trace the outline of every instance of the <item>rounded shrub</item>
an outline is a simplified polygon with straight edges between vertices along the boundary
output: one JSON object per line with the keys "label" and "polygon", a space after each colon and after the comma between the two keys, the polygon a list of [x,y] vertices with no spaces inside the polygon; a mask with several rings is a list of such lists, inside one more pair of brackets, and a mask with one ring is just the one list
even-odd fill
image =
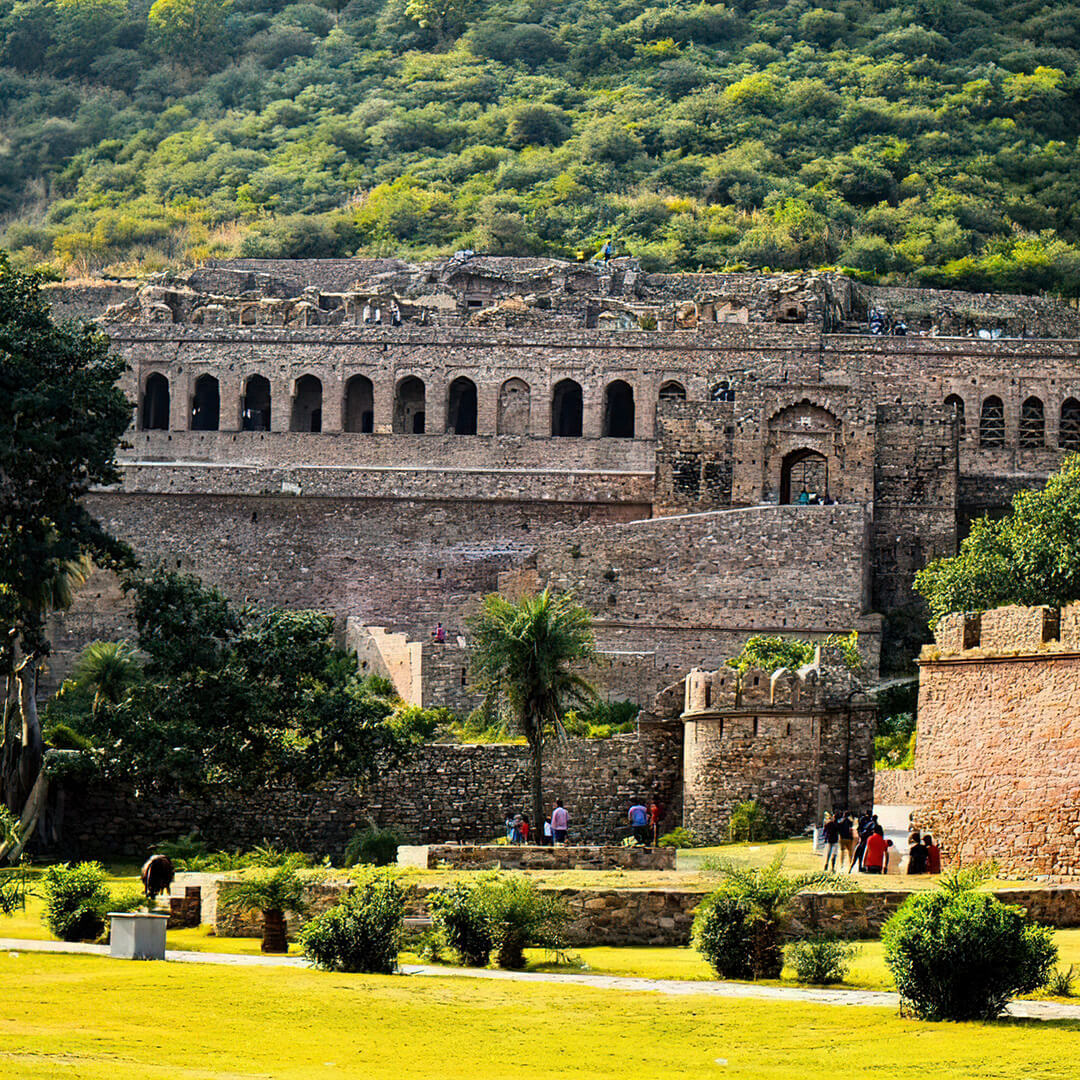
{"label": "rounded shrub", "polygon": [[325,970],[388,974],[395,970],[402,937],[405,897],[400,885],[387,873],[374,873],[361,880],[338,904],[314,918],[300,931],[299,940],[304,955],[316,966]]}
{"label": "rounded shrub", "polygon": [[886,962],[893,976],[904,1011],[925,1020],[968,1020],[997,1018],[1012,995],[1034,991],[1046,983],[1058,958],[1049,928],[1034,925],[1021,908],[1003,903],[991,895],[968,890],[956,891],[946,889],[911,896],[885,925],[882,932]]}
{"label": "rounded shrub", "polygon": [[769,921],[750,900],[722,888],[702,902],[695,917],[692,934],[693,945],[721,978],[752,980],[761,977],[778,978],[782,965],[782,951],[778,936],[772,933]]}
{"label": "rounded shrub", "polygon": [[794,971],[796,980],[801,983],[827,985],[842,982],[858,949],[850,943],[833,938],[813,938],[792,942],[786,948],[786,959]]}
{"label": "rounded shrub", "polygon": [[351,867],[360,864],[379,866],[388,866],[396,862],[400,838],[394,830],[369,827],[354,834],[347,843],[344,854],[344,866]]}
{"label": "rounded shrub", "polygon": [[478,886],[460,883],[434,893],[429,903],[434,925],[446,943],[466,965],[480,967],[487,966],[494,943],[491,930],[490,915],[484,902],[486,895]]}
{"label": "rounded shrub", "polygon": [[45,903],[43,918],[46,926],[53,935],[63,941],[93,940],[101,936],[105,928],[105,918],[110,906],[110,893],[106,885],[106,871],[99,862],[83,862],[73,866],[65,863],[52,866],[46,870],[43,880],[43,895]]}

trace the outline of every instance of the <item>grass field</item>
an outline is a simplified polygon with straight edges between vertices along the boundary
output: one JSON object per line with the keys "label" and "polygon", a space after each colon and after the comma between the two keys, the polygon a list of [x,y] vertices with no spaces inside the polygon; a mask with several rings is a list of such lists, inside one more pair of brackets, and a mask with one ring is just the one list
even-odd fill
{"label": "grass field", "polygon": [[373,1080],[528,1080],[533,1077],[602,1080],[725,1077],[752,1080],[870,1080],[1066,1080],[1074,1077],[1079,1022],[999,1022],[991,1024],[925,1024],[899,1019],[891,1010],[623,993],[575,987],[477,982],[461,979],[349,976],[290,969],[255,969],[128,963],[92,957],[0,953],[0,1078],[104,1080],[254,1080],[324,1080],[353,1076]]}

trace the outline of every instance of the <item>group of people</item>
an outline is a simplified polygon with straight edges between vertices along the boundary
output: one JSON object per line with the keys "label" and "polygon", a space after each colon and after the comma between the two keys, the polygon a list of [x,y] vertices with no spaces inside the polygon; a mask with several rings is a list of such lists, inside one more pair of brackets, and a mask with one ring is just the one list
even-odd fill
{"label": "group of people", "polygon": [[[840,814],[828,813],[823,824],[822,837],[825,848],[824,869],[837,872],[839,860],[839,872],[857,872],[880,875],[889,873],[890,859],[896,854],[894,842],[886,838],[876,814],[866,812],[856,820],[849,810]],[[908,837],[907,864],[900,870],[909,874],[941,873],[941,853],[932,836],[912,827]]]}
{"label": "group of people", "polygon": [[[514,844],[528,844],[532,835],[533,842],[548,846],[566,844],[569,827],[569,814],[561,799],[557,799],[551,814],[544,819],[542,832],[538,837],[532,830],[528,816],[524,813],[508,813],[504,822],[507,842]],[[660,825],[663,814],[661,806],[654,797],[646,806],[644,802],[636,802],[629,807],[627,818],[635,841],[640,845],[655,846],[659,837]]]}
{"label": "group of people", "polygon": [[[364,324],[371,325],[381,325],[383,321],[381,308],[376,301],[374,308],[370,301],[365,303],[361,313]],[[391,326],[400,326],[402,321],[400,309],[396,301],[392,301],[389,309]]]}

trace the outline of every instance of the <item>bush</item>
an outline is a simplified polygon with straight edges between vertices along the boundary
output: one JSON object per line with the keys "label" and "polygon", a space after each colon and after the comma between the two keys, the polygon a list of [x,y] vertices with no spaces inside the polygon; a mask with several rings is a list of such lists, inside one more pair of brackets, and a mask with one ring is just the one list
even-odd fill
{"label": "bush", "polygon": [[732,811],[728,829],[730,840],[738,842],[752,842],[771,838],[772,828],[765,810],[756,800],[746,800],[736,805]]}
{"label": "bush", "polygon": [[697,839],[692,831],[682,826],[678,826],[660,837],[657,842],[658,847],[690,848],[698,845]]}
{"label": "bush", "polygon": [[850,943],[831,938],[817,938],[792,942],[786,947],[787,960],[794,970],[797,982],[824,985],[842,982],[858,949]]}
{"label": "bush", "polygon": [[767,867],[752,868],[729,863],[705,860],[705,868],[718,870],[725,879],[721,887],[703,901],[695,917],[692,936],[694,945],[720,977],[745,979],[778,978],[783,966],[781,920],[790,901],[799,893],[818,885],[849,890],[857,887],[846,877],[821,872],[801,875],[788,875],[783,872],[783,851]]}
{"label": "bush", "polygon": [[1011,995],[1033,991],[1046,983],[1058,957],[1049,928],[1033,925],[1021,908],[1004,904],[989,894],[975,892],[971,886],[956,888],[948,881],[944,888],[911,896],[885,925],[882,934],[886,962],[893,976],[904,1011],[925,1020],[996,1019]]}
{"label": "bush", "polygon": [[67,863],[55,865],[46,870],[43,880],[43,894],[45,902],[43,920],[52,935],[63,941],[94,940],[101,936],[105,928],[105,917],[111,906],[111,896],[106,884],[106,871],[99,862],[84,862],[73,866]]}
{"label": "bush", "polygon": [[300,932],[299,939],[304,954],[315,966],[327,970],[389,974],[395,970],[402,936],[405,905],[404,892],[394,878],[385,872],[372,872],[335,906],[310,921]]}
{"label": "bush", "polygon": [[395,864],[400,838],[393,830],[371,826],[354,834],[347,843],[344,854],[344,866],[351,867],[360,864],[379,866],[386,866]]}
{"label": "bush", "polygon": [[307,884],[298,874],[294,865],[287,861],[274,868],[260,867],[240,881],[229,885],[223,892],[220,902],[233,910],[256,910],[261,913],[263,922],[262,951],[270,953],[285,953],[288,949],[286,911],[301,915],[307,908],[305,893]]}
{"label": "bush", "polygon": [[482,876],[474,885],[461,884],[438,892],[432,900],[433,918],[448,944],[467,964],[486,967],[492,950],[496,950],[498,966],[513,969],[525,966],[524,949],[533,945],[557,951],[563,947],[563,932],[569,916],[561,900],[541,894],[524,875],[500,875],[496,873]]}
{"label": "bush", "polygon": [[1056,997],[1072,997],[1075,989],[1075,980],[1074,965],[1070,965],[1067,969],[1055,969],[1049,976],[1045,985],[1045,990],[1048,995]]}

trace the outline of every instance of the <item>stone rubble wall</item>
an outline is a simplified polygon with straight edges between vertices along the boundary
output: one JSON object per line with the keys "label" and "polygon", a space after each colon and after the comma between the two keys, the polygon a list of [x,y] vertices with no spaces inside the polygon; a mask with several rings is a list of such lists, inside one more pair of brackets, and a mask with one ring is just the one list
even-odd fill
{"label": "stone rubble wall", "polygon": [[918,798],[917,777],[914,769],[877,769],[874,774],[873,805],[902,806],[916,805]]}
{"label": "stone rubble wall", "polygon": [[426,868],[529,870],[610,870],[617,869],[640,870],[674,870],[676,865],[676,850],[672,848],[636,846],[576,846],[494,845],[430,845],[418,852]]}

